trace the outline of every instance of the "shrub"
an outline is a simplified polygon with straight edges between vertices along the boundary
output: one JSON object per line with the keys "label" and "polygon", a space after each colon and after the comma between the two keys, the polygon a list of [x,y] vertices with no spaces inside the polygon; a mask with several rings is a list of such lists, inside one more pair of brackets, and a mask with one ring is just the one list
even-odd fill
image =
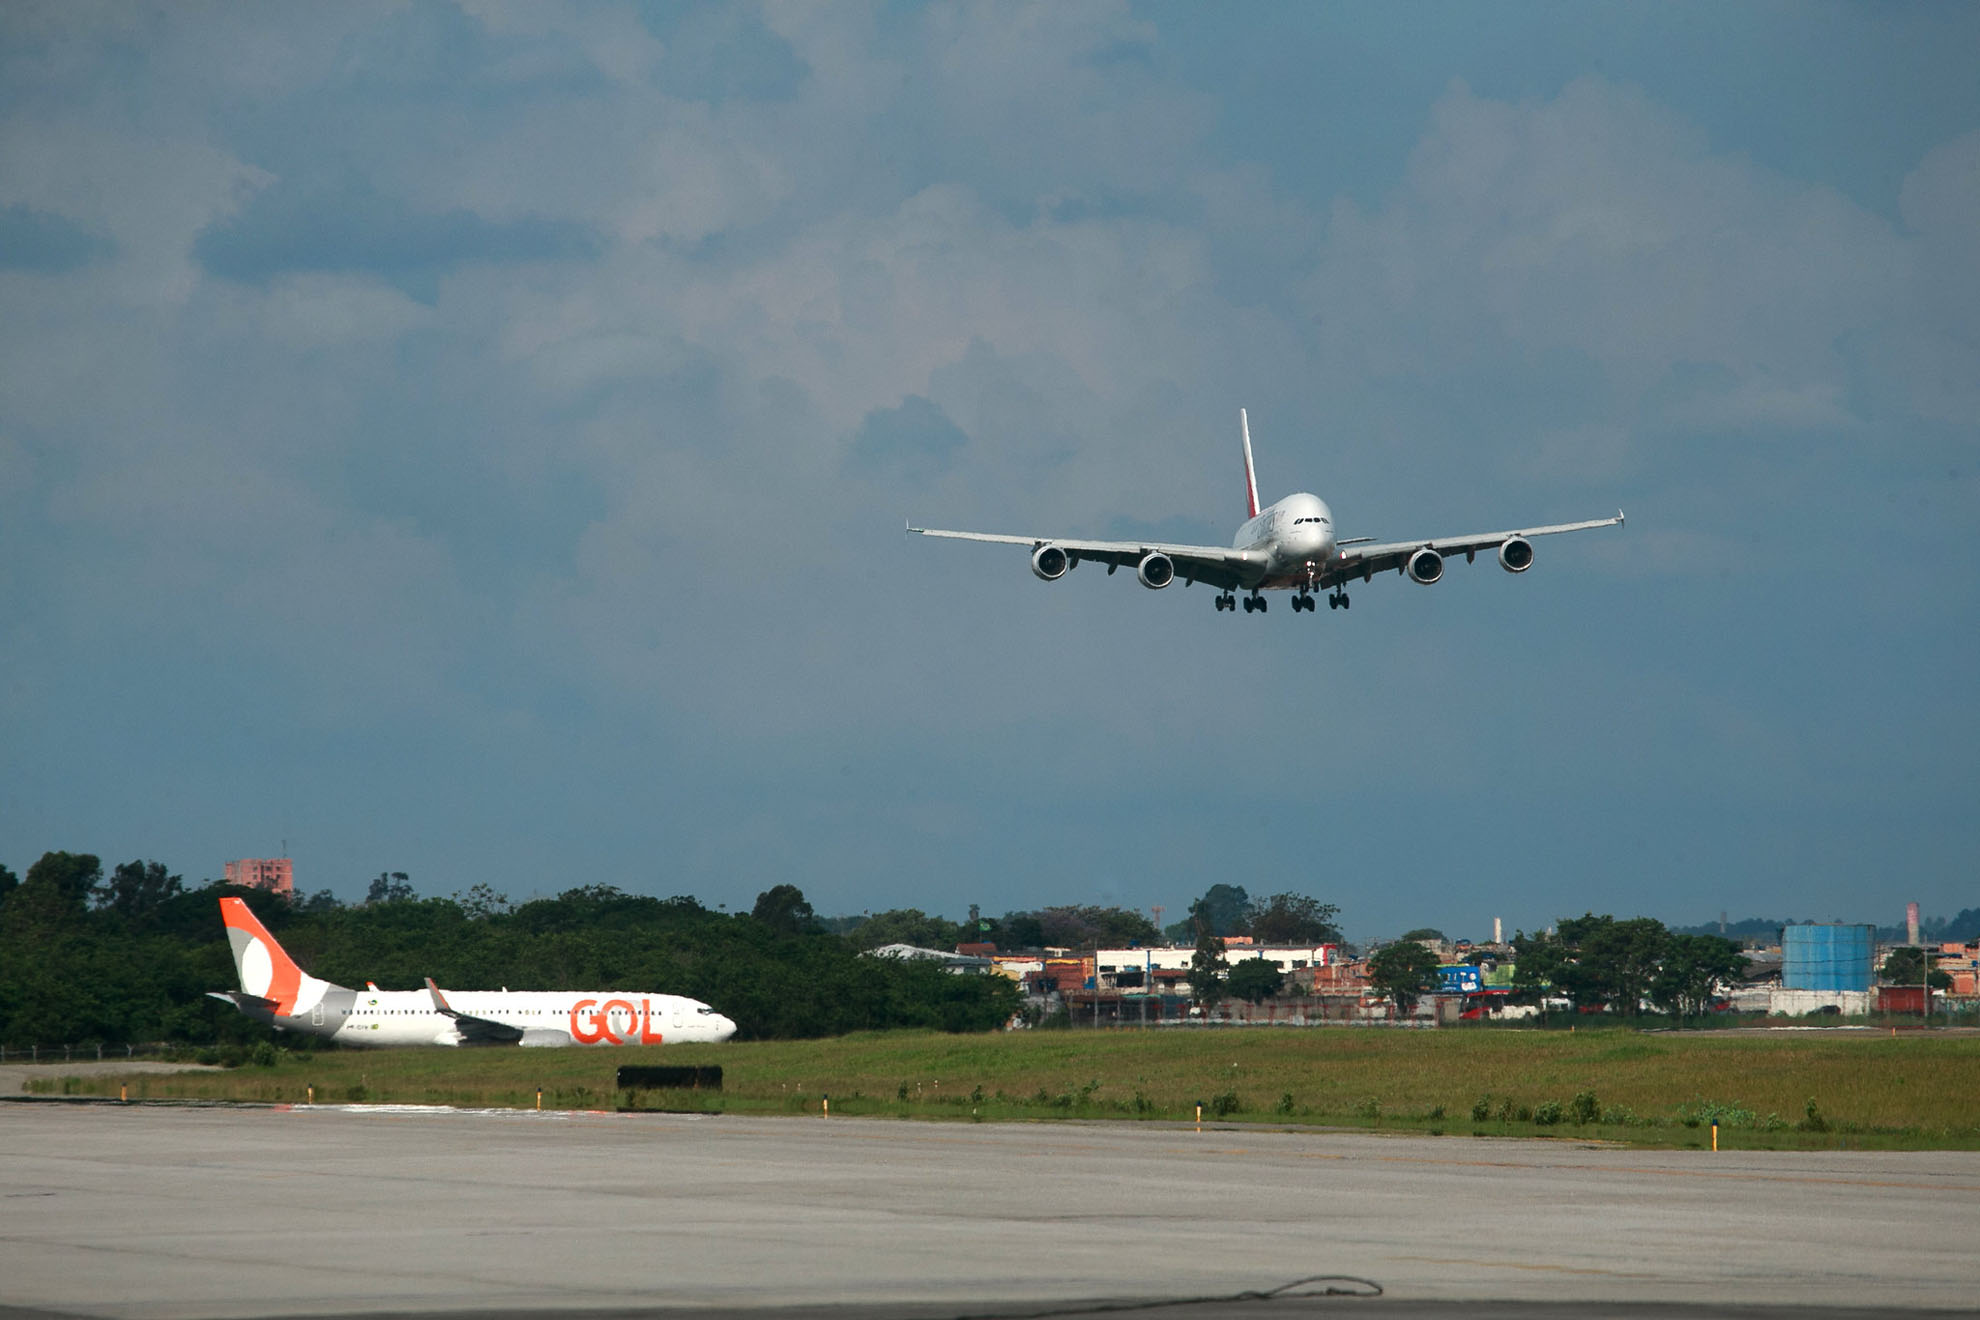
{"label": "shrub", "polygon": [[1596,1097],[1592,1091],[1584,1090],[1577,1093],[1572,1099],[1569,1106],[1569,1114],[1575,1124],[1584,1125],[1595,1122],[1601,1117],[1601,1110]]}
{"label": "shrub", "polygon": [[1471,1108],[1471,1118],[1474,1123],[1481,1123],[1487,1121],[1491,1115],[1491,1104],[1489,1095],[1478,1100]]}
{"label": "shrub", "polygon": [[1241,1111],[1242,1103],[1237,1093],[1233,1090],[1228,1090],[1212,1096],[1208,1107],[1215,1116],[1227,1116]]}
{"label": "shrub", "polygon": [[1533,1111],[1532,1121],[1538,1126],[1552,1126],[1560,1123],[1564,1115],[1563,1107],[1558,1101],[1546,1100]]}
{"label": "shrub", "polygon": [[1356,1107],[1355,1113],[1358,1117],[1369,1120],[1379,1120],[1382,1113],[1380,1102],[1374,1098],[1368,1098]]}
{"label": "shrub", "polygon": [[1291,1116],[1295,1111],[1295,1102],[1292,1093],[1288,1092],[1282,1094],[1275,1107],[1275,1112],[1282,1116]]}
{"label": "shrub", "polygon": [[1807,1100],[1805,1108],[1805,1117],[1795,1125],[1801,1131],[1820,1133],[1830,1131],[1830,1123],[1818,1110],[1816,1100],[1812,1097]]}

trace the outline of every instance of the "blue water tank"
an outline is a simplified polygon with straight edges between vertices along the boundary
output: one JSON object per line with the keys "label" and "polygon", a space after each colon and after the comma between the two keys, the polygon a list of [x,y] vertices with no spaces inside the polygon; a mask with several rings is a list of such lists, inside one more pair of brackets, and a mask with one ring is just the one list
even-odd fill
{"label": "blue water tank", "polygon": [[1790,925],[1783,929],[1782,987],[1787,989],[1863,991],[1871,987],[1874,969],[1874,927],[1864,924],[1825,924],[1817,925]]}

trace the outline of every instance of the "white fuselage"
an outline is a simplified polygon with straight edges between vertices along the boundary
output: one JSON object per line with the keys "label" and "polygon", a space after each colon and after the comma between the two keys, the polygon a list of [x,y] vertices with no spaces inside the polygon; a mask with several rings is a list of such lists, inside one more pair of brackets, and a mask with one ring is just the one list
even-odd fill
{"label": "white fuselage", "polygon": [[1265,555],[1268,561],[1263,580],[1256,585],[1265,588],[1299,587],[1316,581],[1336,552],[1336,534],[1330,510],[1323,500],[1311,494],[1297,493],[1283,498],[1241,525],[1232,543],[1235,549]]}
{"label": "white fuselage", "polygon": [[[454,992],[446,994],[448,1006],[462,1015],[499,1022],[525,1032],[523,1044],[567,1043],[555,1037],[569,1037],[568,1043],[603,1045],[720,1042],[735,1034],[735,1023],[702,1002],[681,996],[638,992]],[[327,1006],[329,1020],[313,1025],[341,1043],[356,1045],[460,1045],[463,1038],[448,1015],[438,1012],[428,991],[395,992],[366,989],[358,992],[347,1011]]]}

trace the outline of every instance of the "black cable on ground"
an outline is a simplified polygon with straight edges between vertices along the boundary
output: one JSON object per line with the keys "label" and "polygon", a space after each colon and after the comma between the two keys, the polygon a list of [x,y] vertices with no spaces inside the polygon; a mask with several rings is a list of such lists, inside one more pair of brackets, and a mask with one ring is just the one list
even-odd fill
{"label": "black cable on ground", "polygon": [[1001,1311],[958,1315],[953,1320],[1046,1320],[1050,1317],[1143,1312],[1174,1307],[1256,1302],[1308,1297],[1337,1297],[1375,1298],[1384,1295],[1380,1283],[1356,1276],[1338,1275],[1317,1275],[1294,1280],[1270,1289],[1241,1291],[1236,1293],[1191,1297],[1057,1306],[1032,1311]]}

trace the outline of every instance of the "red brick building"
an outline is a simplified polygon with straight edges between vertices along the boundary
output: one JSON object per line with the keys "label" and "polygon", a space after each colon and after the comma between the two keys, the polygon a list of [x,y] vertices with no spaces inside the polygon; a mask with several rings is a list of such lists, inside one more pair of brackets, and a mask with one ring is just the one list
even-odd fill
{"label": "red brick building", "polygon": [[270,859],[244,859],[226,862],[224,869],[224,881],[230,884],[262,888],[290,898],[293,894],[292,860],[285,857]]}

